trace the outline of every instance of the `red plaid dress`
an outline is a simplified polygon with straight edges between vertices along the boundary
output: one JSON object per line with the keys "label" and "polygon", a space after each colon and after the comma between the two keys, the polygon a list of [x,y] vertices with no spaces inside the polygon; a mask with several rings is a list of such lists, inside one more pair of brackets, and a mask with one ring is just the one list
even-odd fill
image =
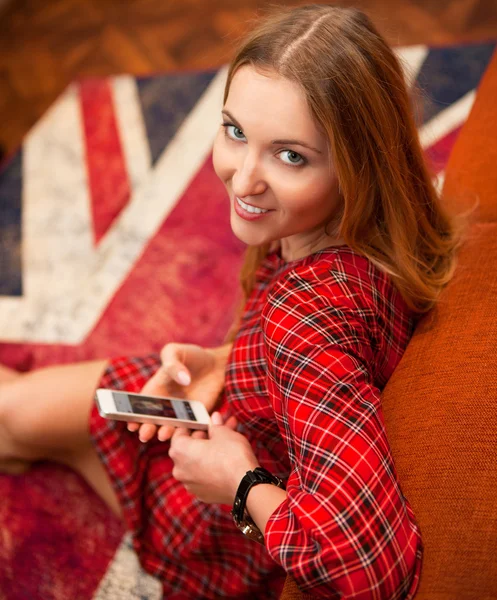
{"label": "red plaid dress", "polygon": [[[191,495],[172,476],[167,444],[156,441],[143,444],[120,423],[103,420],[94,409],[91,418],[91,434],[121,502],[125,519],[144,569],[161,579],[167,600],[202,598],[278,598],[286,573],[292,574],[302,589],[318,598],[395,599],[412,598],[418,586],[423,544],[410,506],[400,489],[386,436],[379,394],[398,363],[412,334],[414,318],[387,276],[347,247],[330,248],[286,264],[277,251],[269,254],[259,268],[227,366],[223,413],[237,415],[241,431],[250,441],[260,464],[287,481],[287,499],[277,508],[266,525],[266,548],[246,539],[233,525],[227,506],[203,504]],[[158,355],[140,359],[119,359],[112,362],[99,385],[138,392],[159,365]]]}

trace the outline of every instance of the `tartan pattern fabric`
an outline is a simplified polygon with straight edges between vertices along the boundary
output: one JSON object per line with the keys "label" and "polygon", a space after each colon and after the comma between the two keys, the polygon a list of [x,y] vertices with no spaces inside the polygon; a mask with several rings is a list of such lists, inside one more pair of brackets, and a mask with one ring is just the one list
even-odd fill
{"label": "tartan pattern fabric", "polygon": [[327,249],[288,265],[275,253],[268,256],[260,271],[246,309],[227,375],[227,391],[232,410],[241,422],[262,465],[287,480],[287,499],[273,514],[266,527],[266,545],[271,555],[312,597],[387,599],[413,598],[419,582],[422,554],[420,533],[410,507],[399,486],[384,427],[379,394],[398,363],[411,336],[416,319],[385,274],[348,248]]}
{"label": "tartan pattern fabric", "polygon": [[[418,584],[422,553],[420,534],[411,509],[398,484],[382,420],[379,392],[397,365],[412,333],[415,319],[385,274],[347,247],[327,249],[286,264],[277,252],[270,253],[259,267],[226,368],[226,385],[221,413],[237,415],[240,431],[248,438],[261,465],[286,480],[288,497],[272,515],[266,529],[266,548],[248,540],[234,527],[227,506],[204,504],[193,497],[171,475],[172,463],[167,454],[168,445],[155,440],[144,445],[120,423],[102,420],[94,408],[91,419],[91,433],[118,495],[143,568],[162,579],[165,598],[274,598],[280,593],[286,572],[292,574],[303,589],[315,597],[396,599],[412,598]],[[159,365],[158,354],[142,359],[121,358],[112,362],[100,386],[138,392]]]}

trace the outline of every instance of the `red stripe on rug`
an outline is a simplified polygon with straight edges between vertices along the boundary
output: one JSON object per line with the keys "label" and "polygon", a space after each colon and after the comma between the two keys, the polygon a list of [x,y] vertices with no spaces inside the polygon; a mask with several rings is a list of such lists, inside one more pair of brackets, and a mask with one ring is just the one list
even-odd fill
{"label": "red stripe on rug", "polygon": [[434,174],[438,174],[445,169],[447,163],[451,152],[462,128],[462,125],[447,134],[432,145],[425,149],[425,154],[428,161]]}
{"label": "red stripe on rug", "polygon": [[111,87],[108,80],[86,80],[80,84],[80,100],[82,111],[86,151],[86,161],[90,192],[94,227],[94,233],[95,245],[102,238],[116,217],[129,200],[131,188],[115,115]]}

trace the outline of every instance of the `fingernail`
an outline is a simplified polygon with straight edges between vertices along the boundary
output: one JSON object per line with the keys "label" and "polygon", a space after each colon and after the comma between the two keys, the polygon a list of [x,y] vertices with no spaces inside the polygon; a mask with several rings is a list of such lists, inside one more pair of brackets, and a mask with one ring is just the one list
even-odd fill
{"label": "fingernail", "polygon": [[185,371],[183,370],[178,372],[177,377],[178,382],[185,386],[190,384],[191,380],[190,375]]}

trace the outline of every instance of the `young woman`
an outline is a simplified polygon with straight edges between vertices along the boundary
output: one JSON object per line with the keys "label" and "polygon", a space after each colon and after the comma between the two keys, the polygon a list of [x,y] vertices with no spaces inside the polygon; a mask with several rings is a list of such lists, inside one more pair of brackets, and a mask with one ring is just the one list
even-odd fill
{"label": "young woman", "polygon": [[[384,428],[379,394],[403,355],[418,316],[432,307],[453,271],[457,235],[452,219],[444,212],[425,166],[400,66],[388,46],[364,14],[355,10],[318,5],[280,11],[264,20],[243,43],[229,70],[219,132],[214,147],[214,167],[227,189],[233,233],[248,245],[241,280],[247,299],[225,346],[213,350],[187,344],[167,344],[161,355],[49,368],[23,375],[3,369],[0,390],[0,455],[6,463],[50,458],[68,464],[81,473],[126,523],[144,568],[161,579],[167,600],[190,598],[276,598],[288,572],[304,590],[319,598],[413,598],[419,581],[423,545],[411,507],[401,491]],[[101,419],[92,403],[96,386],[201,399],[213,414],[209,434],[125,424]],[[250,536],[239,531],[230,513],[232,509]]]}

